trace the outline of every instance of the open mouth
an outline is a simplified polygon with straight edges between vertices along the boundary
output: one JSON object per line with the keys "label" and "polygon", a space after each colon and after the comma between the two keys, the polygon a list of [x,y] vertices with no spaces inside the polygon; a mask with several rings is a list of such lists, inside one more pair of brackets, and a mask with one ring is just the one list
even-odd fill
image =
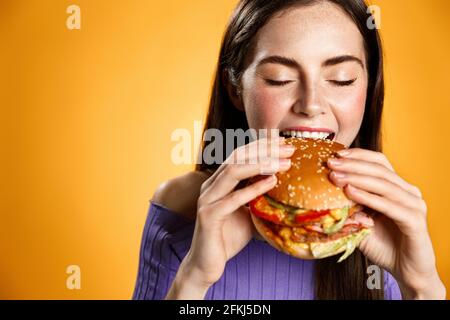
{"label": "open mouth", "polygon": [[326,132],[322,132],[302,131],[291,131],[287,130],[289,131],[280,131],[280,136],[287,137],[308,138],[314,139],[329,140],[333,140],[335,136],[335,133]]}

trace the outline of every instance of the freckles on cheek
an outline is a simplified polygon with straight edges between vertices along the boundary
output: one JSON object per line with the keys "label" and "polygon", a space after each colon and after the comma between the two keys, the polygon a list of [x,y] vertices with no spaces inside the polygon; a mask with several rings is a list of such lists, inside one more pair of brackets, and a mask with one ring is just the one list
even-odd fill
{"label": "freckles on cheek", "polygon": [[348,112],[355,117],[360,118],[362,118],[364,113],[366,97],[366,93],[362,90],[361,90],[352,95],[348,96],[348,97],[345,102],[344,105],[346,105],[348,109]]}
{"label": "freckles on cheek", "polygon": [[360,128],[364,114],[366,98],[366,94],[365,90],[359,90],[351,94],[347,95],[346,97],[341,99],[339,103],[336,103],[337,108],[336,113],[337,119],[339,126],[339,130],[343,133],[350,138],[350,136],[356,136]]}
{"label": "freckles on cheek", "polygon": [[250,112],[249,116],[249,120],[253,123],[249,123],[250,126],[254,128],[273,128],[277,127],[281,117],[282,111],[281,113],[280,101],[273,95],[269,94],[263,90],[257,90],[250,98],[248,102],[250,108],[246,109]]}
{"label": "freckles on cheek", "polygon": [[357,113],[362,120],[364,114],[366,101],[366,97],[367,93],[366,94],[366,89],[362,90],[360,90],[355,96],[353,106],[354,104],[354,111],[356,115]]}

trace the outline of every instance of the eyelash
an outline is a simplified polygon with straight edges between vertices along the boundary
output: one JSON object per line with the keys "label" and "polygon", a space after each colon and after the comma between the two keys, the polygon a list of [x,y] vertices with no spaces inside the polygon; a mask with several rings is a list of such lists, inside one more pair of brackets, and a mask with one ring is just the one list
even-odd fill
{"label": "eyelash", "polygon": [[[329,80],[327,80],[327,81],[339,87],[349,86],[353,84],[357,79],[356,78],[354,79],[349,80],[345,81]],[[279,81],[267,79],[265,79],[265,80],[268,85],[281,87],[286,85],[294,81],[289,80],[285,81]]]}
{"label": "eyelash", "polygon": [[355,79],[357,78],[345,81],[330,80],[326,80],[329,82],[337,86],[341,87],[345,86],[349,86],[353,84],[357,79]]}
{"label": "eyelash", "polygon": [[291,80],[283,81],[279,81],[267,79],[265,79],[266,83],[272,86],[284,86],[292,82]]}

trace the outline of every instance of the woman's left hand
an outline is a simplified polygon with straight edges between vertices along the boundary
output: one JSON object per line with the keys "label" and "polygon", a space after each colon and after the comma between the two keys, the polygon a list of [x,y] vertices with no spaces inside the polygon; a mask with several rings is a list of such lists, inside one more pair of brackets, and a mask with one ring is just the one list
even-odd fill
{"label": "woman's left hand", "polygon": [[426,222],[427,207],[418,188],[408,183],[398,176],[384,154],[359,148],[342,150],[339,154],[340,158],[331,158],[328,162],[328,166],[332,170],[330,177],[334,184],[344,188],[347,197],[371,210],[376,213],[373,217],[375,224],[373,232],[360,243],[359,248],[369,260],[390,272],[396,279],[400,287],[404,299],[420,298],[427,299],[445,299],[445,287],[440,279],[436,268],[435,257]]}

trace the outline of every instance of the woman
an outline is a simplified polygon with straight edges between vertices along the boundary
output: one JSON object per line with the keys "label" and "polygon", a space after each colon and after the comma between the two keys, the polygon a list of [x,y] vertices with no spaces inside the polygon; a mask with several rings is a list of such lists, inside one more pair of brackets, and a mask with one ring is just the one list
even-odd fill
{"label": "woman", "polygon": [[[134,294],[135,299],[411,299],[445,299],[445,288],[436,270],[434,254],[426,223],[426,206],[419,189],[400,178],[381,151],[380,127],[384,93],[382,52],[377,29],[367,28],[367,7],[362,0],[241,0],[232,16],[223,40],[205,129],[217,128],[225,135],[225,129],[283,129],[295,127],[301,132],[332,131],[335,140],[350,147],[334,161],[327,164],[332,171],[330,178],[337,186],[343,187],[348,197],[376,214],[374,232],[359,245],[359,250],[341,264],[336,264],[336,257],[313,261],[292,258],[277,251],[256,237],[246,203],[271,189],[277,183],[274,175],[248,186],[243,182],[263,171],[273,173],[288,169],[293,151],[280,139],[271,136],[263,142],[278,149],[278,167],[266,162],[232,164],[231,160],[255,150],[257,141],[236,148],[223,163],[197,166],[196,171],[163,183],[154,194],[143,237],[138,278]],[[367,285],[368,267],[373,264],[385,269],[382,287],[374,288]]]}

